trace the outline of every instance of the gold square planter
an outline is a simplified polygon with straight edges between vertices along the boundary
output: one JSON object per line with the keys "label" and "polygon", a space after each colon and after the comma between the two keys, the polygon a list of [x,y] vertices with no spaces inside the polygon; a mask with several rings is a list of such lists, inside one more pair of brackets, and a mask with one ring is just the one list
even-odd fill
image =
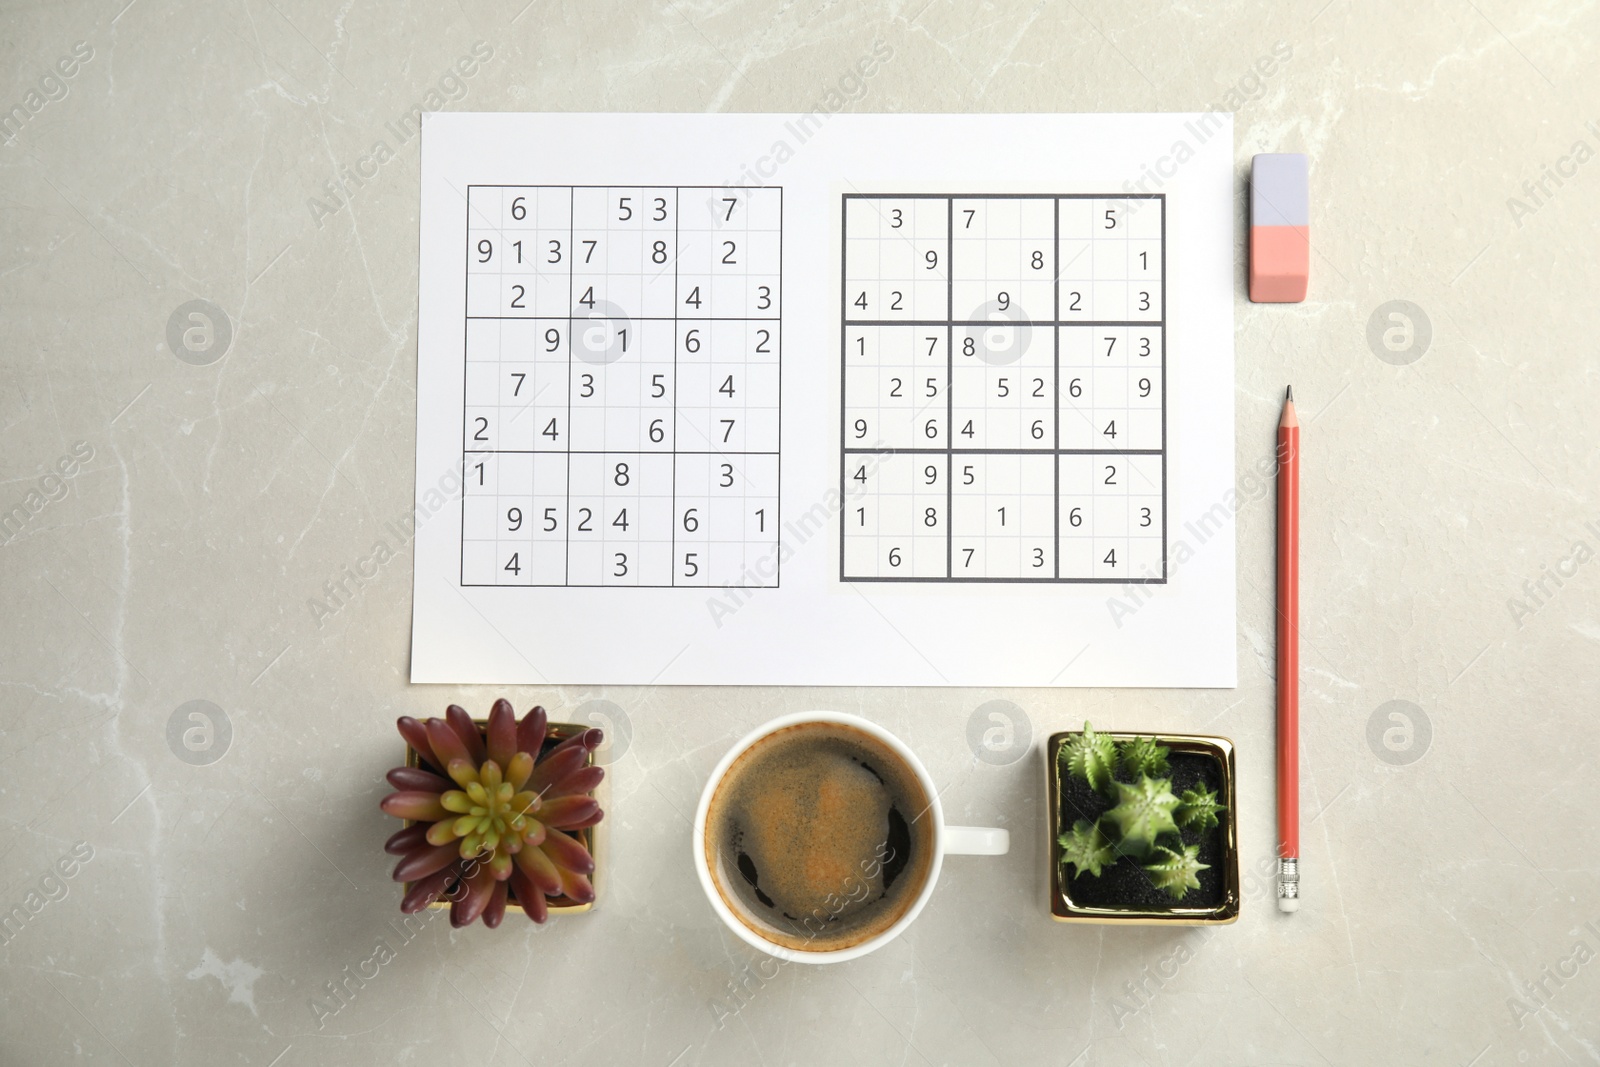
{"label": "gold square planter", "polygon": [[[583,913],[593,910],[601,892],[602,848],[605,819],[598,824],[572,832],[595,860],[596,867],[590,878],[596,894],[596,902],[578,903],[565,896],[547,899],[547,908],[550,915]],[[589,725],[549,722],[547,728],[546,739],[560,742],[591,729]],[[407,743],[405,764],[409,767],[420,767],[420,758],[417,752]],[[513,891],[508,891],[507,912],[523,912],[521,905],[517,902]],[[606,791],[610,778],[609,773],[593,794],[599,802]],[[438,899],[427,905],[431,909],[446,909],[452,906],[448,900]],[[486,737],[487,719],[475,719],[479,732]],[[595,753],[590,751],[584,766],[594,766]],[[403,883],[402,894],[409,892],[414,883]],[[405,827],[413,826],[413,820],[404,820]]]}
{"label": "gold square planter", "polygon": [[1061,771],[1058,760],[1061,747],[1080,731],[1065,731],[1050,735],[1044,748],[1047,806],[1045,825],[1048,835],[1046,853],[1049,857],[1049,888],[1051,916],[1057,922],[1188,926],[1229,924],[1238,920],[1241,898],[1238,853],[1234,746],[1226,737],[1159,733],[1133,733],[1098,731],[1100,735],[1120,742],[1143,736],[1153,737],[1175,754],[1202,755],[1218,761],[1221,778],[1219,797],[1226,806],[1225,819],[1221,822],[1223,898],[1215,907],[1181,907],[1162,908],[1090,906],[1073,900],[1068,883],[1063,878],[1062,850],[1057,839],[1063,831],[1061,813]]}

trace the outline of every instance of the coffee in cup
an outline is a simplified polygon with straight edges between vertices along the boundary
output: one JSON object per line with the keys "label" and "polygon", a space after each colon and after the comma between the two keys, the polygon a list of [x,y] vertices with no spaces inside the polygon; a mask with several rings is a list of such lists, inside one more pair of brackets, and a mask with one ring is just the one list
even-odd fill
{"label": "coffee in cup", "polygon": [[847,723],[810,720],[779,729],[755,741],[735,759],[717,784],[705,816],[704,859],[719,896],[737,919],[764,940],[802,952],[833,952],[863,944],[890,929],[920,900],[937,852],[932,801],[914,769],[880,739]]}

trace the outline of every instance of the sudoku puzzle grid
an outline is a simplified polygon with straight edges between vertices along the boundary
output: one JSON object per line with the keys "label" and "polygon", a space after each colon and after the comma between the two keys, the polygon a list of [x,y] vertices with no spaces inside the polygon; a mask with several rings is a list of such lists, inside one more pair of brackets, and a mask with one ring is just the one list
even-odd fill
{"label": "sudoku puzzle grid", "polygon": [[1165,195],[842,195],[841,581],[1165,583]]}
{"label": "sudoku puzzle grid", "polygon": [[778,583],[782,193],[777,188],[530,186],[473,185],[468,187],[461,585],[777,587]]}

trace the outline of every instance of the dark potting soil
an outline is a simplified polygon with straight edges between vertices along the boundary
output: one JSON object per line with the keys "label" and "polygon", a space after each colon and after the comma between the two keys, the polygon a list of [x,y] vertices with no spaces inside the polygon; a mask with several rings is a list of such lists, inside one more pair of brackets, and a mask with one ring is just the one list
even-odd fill
{"label": "dark potting soil", "polygon": [[[1098,877],[1063,863],[1061,871],[1062,884],[1075,905],[1092,907],[1148,909],[1207,908],[1219,906],[1224,900],[1223,860],[1223,826],[1230,813],[1220,812],[1218,826],[1204,831],[1181,831],[1183,844],[1200,846],[1198,859],[1209,867],[1198,873],[1199,889],[1191,888],[1181,901],[1176,901],[1165,891],[1155,887],[1135,856],[1119,856],[1116,865],[1104,868]],[[1209,755],[1173,751],[1169,755],[1171,788],[1180,797],[1186,789],[1203,787],[1217,794],[1219,803],[1225,803],[1221,768],[1217,760]],[[1114,807],[1114,803],[1065,771],[1064,767],[1060,769],[1061,795],[1061,830],[1070,829],[1079,818],[1092,823]],[[1131,784],[1135,779],[1118,768],[1117,779]]]}

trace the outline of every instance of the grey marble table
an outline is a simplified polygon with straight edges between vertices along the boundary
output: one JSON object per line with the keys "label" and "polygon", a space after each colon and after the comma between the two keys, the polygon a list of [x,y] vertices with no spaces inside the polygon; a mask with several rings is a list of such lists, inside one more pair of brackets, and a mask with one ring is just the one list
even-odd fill
{"label": "grey marble table", "polygon": [[[0,109],[0,591],[0,1060],[7,1064],[878,1064],[1560,1063],[1600,1059],[1600,902],[1596,834],[1600,611],[1596,233],[1600,223],[1600,16],[1592,3],[1461,0],[1420,6],[1320,0],[1284,4],[908,3],[371,3],[22,2],[6,5]],[[492,930],[397,926],[379,778],[400,751],[392,720],[458,700],[483,711],[492,692],[407,684],[411,559],[400,521],[412,506],[419,159],[412,110],[813,110],[1234,110],[1240,174],[1259,150],[1311,153],[1315,252],[1311,298],[1301,306],[1237,306],[1239,688],[1225,691],[518,689],[509,696],[567,714],[607,707],[615,729],[611,880],[593,914]],[[776,713],[823,706],[879,720],[925,756],[953,821],[1008,826],[1015,848],[1002,862],[955,861],[916,927],[882,952],[837,968],[776,967],[718,926],[687,863],[688,820],[708,769],[735,736]],[[1236,926],[1188,931],[1057,926],[1044,911],[1041,738],[1088,717],[1105,727],[1221,732],[1239,743],[1246,901]],[[1278,916],[1260,874],[1273,860],[1272,500],[1248,469],[1267,453],[1286,380],[1307,422],[1304,482],[1304,910]],[[1015,705],[1012,759],[977,759],[967,739],[974,711],[994,699]]]}

